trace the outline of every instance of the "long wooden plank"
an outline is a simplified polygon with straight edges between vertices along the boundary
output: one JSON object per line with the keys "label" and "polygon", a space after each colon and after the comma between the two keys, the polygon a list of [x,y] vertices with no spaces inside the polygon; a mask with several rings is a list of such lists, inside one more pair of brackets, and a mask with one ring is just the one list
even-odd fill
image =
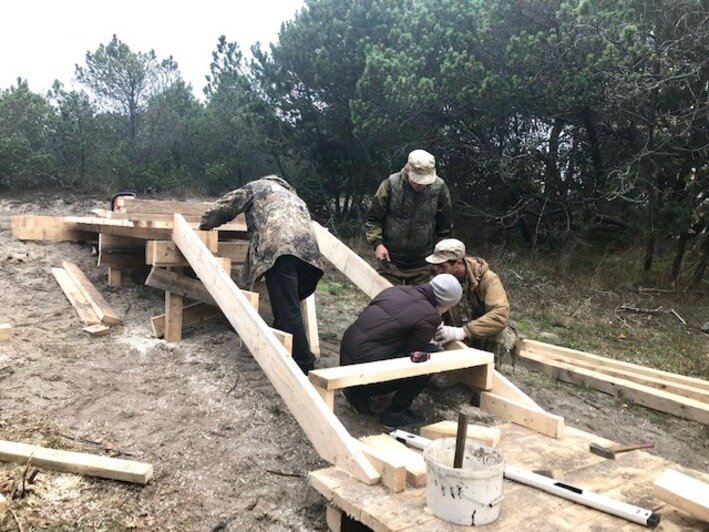
{"label": "long wooden plank", "polygon": [[245,262],[248,253],[249,245],[249,240],[234,240],[232,241],[219,241],[218,243],[217,256],[230,258],[233,264],[239,264]]}
{"label": "long wooden plank", "polygon": [[95,240],[96,236],[91,232],[82,230],[75,225],[66,221],[64,217],[58,216],[15,215],[11,217],[11,232],[13,237],[25,241],[90,241]]}
{"label": "long wooden plank", "polygon": [[31,465],[61,471],[142,484],[146,484],[153,477],[153,468],[150,464],[70,451],[57,450],[29,444],[0,440],[0,461],[26,463],[30,460]]}
{"label": "long wooden plank", "polygon": [[[486,427],[478,425],[470,424],[467,426],[466,439],[472,439],[490,447],[495,448],[499,442],[501,437],[501,430],[497,427]],[[420,430],[420,435],[426,438],[433,439],[455,437],[457,433],[457,422],[451,421],[442,421],[422,427]]]}
{"label": "long wooden plank", "polygon": [[566,382],[582,385],[611,395],[625,398],[644,406],[680,417],[697,421],[709,425],[709,404],[704,402],[670,393],[627,380],[614,377],[566,363],[551,359],[545,355],[528,352],[523,360],[525,365]]}
{"label": "long wooden plank", "polygon": [[82,321],[88,325],[101,323],[101,320],[83,294],[79,289],[66,271],[62,268],[52,268],[52,273],[55,278]]}
{"label": "long wooden plank", "polygon": [[186,216],[201,216],[214,204],[209,202],[193,202],[166,200],[159,200],[132,198],[126,198],[125,203],[124,212],[129,213],[139,213],[168,215],[171,217],[176,213],[180,213]]}
{"label": "long wooden plank", "polygon": [[74,282],[94,310],[101,321],[108,324],[121,324],[122,320],[102,295],[80,269],[78,266],[68,261],[63,261],[62,266]]}
{"label": "long wooden plank", "polygon": [[588,361],[603,367],[610,368],[614,368],[631,372],[637,375],[642,375],[709,391],[709,381],[703,379],[690,377],[647,367],[637,364],[630,363],[603,357],[582,351],[576,350],[542,342],[525,339],[523,343],[523,350],[546,354],[560,354],[572,359]]}
{"label": "long wooden plank", "polygon": [[[628,380],[660,390],[709,403],[709,390],[697,388],[676,382],[673,382],[643,374],[639,374],[633,370],[627,370],[599,365],[589,361],[572,358],[556,353],[552,353],[548,354],[544,353],[547,358],[578,367],[587,369],[622,379]],[[521,350],[520,355],[523,360],[527,358],[528,351]]]}
{"label": "long wooden plank", "polygon": [[7,323],[2,323],[0,326],[0,341],[4,342],[8,341],[12,338],[13,332],[13,328],[11,324]]}
{"label": "long wooden plank", "polygon": [[422,363],[414,363],[407,357],[398,358],[353,365],[334,367],[311,371],[308,378],[314,385],[324,389],[337,389],[366,384],[393,380],[488,364],[492,362],[494,357],[492,353],[470,348],[460,350],[431,353],[431,359]]}
{"label": "long wooden plank", "polygon": [[[172,233],[172,223],[159,221],[136,221],[111,219],[96,217],[66,216],[65,221],[72,224],[79,230],[97,233],[103,233],[149,240],[165,240],[170,238]],[[199,232],[211,251],[216,250],[219,231],[246,231],[246,223],[235,222],[225,224],[214,230]],[[196,229],[199,225],[195,222],[192,226]]]}
{"label": "long wooden plank", "polygon": [[312,225],[317,239],[320,251],[333,265],[371,298],[375,297],[382,290],[393,285],[382,277],[363,259],[318,223],[313,221]]}
{"label": "long wooden plank", "polygon": [[[145,244],[145,264],[161,267],[185,267],[190,265],[179,251],[173,241],[148,240]],[[218,259],[226,271],[230,271],[231,267],[231,259],[219,256]]]}
{"label": "long wooden plank", "polygon": [[391,456],[397,456],[404,465],[406,472],[407,483],[415,487],[419,487],[426,484],[426,466],[421,453],[416,451],[397,441],[386,434],[362,437],[358,439],[369,447],[378,450]]}
{"label": "long wooden plank", "polygon": [[565,426],[563,417],[539,411],[517,403],[499,395],[489,392],[481,392],[481,402],[480,407],[496,416],[506,419],[540,433],[557,439],[563,436]]}
{"label": "long wooden plank", "polygon": [[653,487],[653,494],[660,499],[706,522],[709,522],[709,484],[706,483],[672,469],[666,469],[655,481]]}
{"label": "long wooden plank", "polygon": [[214,256],[210,253],[185,220],[175,214],[173,239],[179,248],[247,347],[308,437],[320,456],[367,484],[379,482],[380,476],[359,448],[352,442],[349,434],[337,417],[333,414],[270,329],[234,283],[228,274],[220,268]]}

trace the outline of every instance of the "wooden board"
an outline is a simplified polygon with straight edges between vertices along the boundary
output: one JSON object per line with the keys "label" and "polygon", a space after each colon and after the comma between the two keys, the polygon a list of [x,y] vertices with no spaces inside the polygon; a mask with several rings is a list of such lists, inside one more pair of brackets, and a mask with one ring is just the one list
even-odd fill
{"label": "wooden board", "polygon": [[387,454],[393,457],[397,457],[405,466],[407,483],[415,487],[425,486],[426,482],[426,466],[422,456],[420,453],[410,448],[386,434],[367,436],[359,438],[361,442],[371,448]]}
{"label": "wooden board", "polygon": [[249,240],[234,240],[232,241],[219,241],[216,255],[223,257],[230,258],[233,264],[239,264],[244,263],[247,257],[249,246]]}
{"label": "wooden board", "polygon": [[154,214],[169,215],[171,221],[174,213],[180,213],[186,216],[196,217],[197,216],[201,217],[214,204],[210,202],[176,201],[170,200],[161,200],[133,198],[126,198],[125,203],[124,212],[129,213],[147,213]]}
{"label": "wooden board", "polygon": [[481,401],[480,408],[489,412],[503,419],[506,419],[552,438],[559,438],[563,436],[565,426],[563,417],[536,410],[520,404],[506,398],[490,392],[481,392]]}
{"label": "wooden board", "polygon": [[[175,343],[181,341],[182,337],[183,319],[182,311],[183,307],[183,298],[181,294],[170,291],[165,291],[165,329],[164,338],[167,343]],[[168,270],[166,271],[180,276],[181,267],[173,271]]]}
{"label": "wooden board", "polygon": [[110,327],[100,324],[96,324],[84,327],[83,330],[93,337],[97,337],[104,336],[110,333]]}
{"label": "wooden board", "polygon": [[334,367],[311,371],[308,378],[314,385],[324,389],[337,389],[366,384],[435,373],[463,368],[489,364],[493,359],[492,353],[470,348],[460,350],[431,353],[431,359],[422,363],[413,363],[408,357],[404,357],[360,364]]}
{"label": "wooden board", "polygon": [[11,228],[12,236],[20,240],[41,241],[92,241],[96,239],[96,235],[91,232],[85,231],[66,221],[64,217],[56,216],[16,215],[11,217]]}
{"label": "wooden board", "polygon": [[640,365],[607,358],[577,350],[567,348],[537,341],[525,339],[523,343],[523,350],[546,354],[555,354],[562,355],[567,358],[586,361],[602,367],[623,370],[636,374],[670,382],[676,383],[703,390],[709,391],[709,381],[659,370]]}
{"label": "wooden board", "polygon": [[77,452],[58,450],[22,443],[0,440],[0,461],[27,463],[29,459],[31,465],[61,471],[142,484],[146,484],[153,477],[153,468],[150,464],[107,457]]}
{"label": "wooden board", "polygon": [[[495,448],[499,442],[501,437],[501,430],[497,427],[486,427],[477,425],[469,424],[467,428],[467,439],[471,439],[493,448]],[[425,426],[420,428],[420,435],[426,438],[433,439],[456,437],[458,423],[451,421],[440,421],[440,422]]]}
{"label": "wooden board", "polygon": [[676,507],[705,522],[709,522],[709,484],[672,469],[667,469],[655,480],[652,493],[660,499]]}
{"label": "wooden board", "polygon": [[0,495],[0,519],[3,515],[1,514],[6,511],[8,507],[8,503],[6,498],[1,494]]}
{"label": "wooden board", "polygon": [[320,358],[320,346],[318,326],[315,302],[315,294],[313,294],[302,301],[300,306],[303,323],[305,328],[310,350],[316,358]]}
{"label": "wooden board", "polygon": [[2,323],[0,326],[0,341],[6,342],[11,340],[13,333],[13,328],[11,324],[7,323]]}
{"label": "wooden board", "polygon": [[52,273],[68,299],[83,322],[89,325],[101,323],[100,319],[90,304],[66,271],[62,268],[52,268]]}
{"label": "wooden board", "polygon": [[527,352],[524,358],[525,365],[566,382],[582,385],[611,395],[625,398],[643,406],[709,425],[709,403],[662,391],[658,389],[590,370],[549,358],[547,355]]}
{"label": "wooden board", "polygon": [[378,482],[381,477],[352,439],[337,417],[333,414],[273,333],[232,280],[219,266],[215,258],[208,250],[189,225],[180,215],[175,215],[173,239],[190,264],[273,385],[321,457],[344,470],[364,483],[371,484]]}
{"label": "wooden board", "polygon": [[[153,267],[145,282],[148,286],[177,294],[181,296],[200,301],[212,305],[216,305],[216,302],[200,279],[194,279],[177,272],[172,272],[161,268]],[[258,293],[245,291],[253,305],[258,305]],[[218,264],[222,267],[222,263],[215,258]]]}
{"label": "wooden board", "polygon": [[[68,216],[63,219],[80,230],[96,233],[102,233],[151,240],[164,240],[169,239],[172,233],[172,223],[159,221],[137,221],[110,219],[95,217]],[[216,250],[219,231],[225,231],[238,232],[247,230],[244,223],[229,223],[211,231],[196,231],[207,244],[210,251]],[[199,224],[193,223],[192,228],[196,230]]]}
{"label": "wooden board", "polygon": [[[145,245],[145,264],[152,265],[158,267],[187,267],[189,264],[179,251],[173,241],[168,241],[148,240]],[[231,258],[217,257],[217,260],[225,271],[231,272]]]}
{"label": "wooden board", "polygon": [[381,484],[394,492],[402,492],[406,487],[407,477],[406,464],[399,454],[389,452],[391,451],[371,447],[363,442],[355,440],[362,450],[381,476]]}
{"label": "wooden board", "polygon": [[[664,530],[700,530],[705,527],[699,520],[690,518],[652,495],[652,482],[670,462],[642,451],[622,454],[616,461],[606,460],[587,451],[590,441],[608,441],[592,434],[569,427],[561,440],[553,440],[516,425],[508,424],[501,427],[502,437],[497,449],[504,455],[508,463],[529,469],[548,469],[563,468],[567,483],[588,489],[659,512],[662,517],[660,528]],[[434,517],[426,506],[426,488],[410,489],[400,493],[394,493],[379,486],[366,486],[353,480],[336,468],[332,467],[310,473],[308,478],[312,486],[339,510],[346,512],[358,521],[376,531],[452,532],[458,530],[474,530],[474,528],[453,525]],[[646,528],[524,485],[504,480],[503,497],[499,519],[483,528],[491,531],[548,530],[589,531],[607,530],[640,531]],[[692,471],[692,476],[706,480],[707,474]]]}
{"label": "wooden board", "polygon": [[107,324],[121,324],[122,320],[105,299],[80,269],[78,266],[68,261],[63,261],[62,266],[74,282],[94,310],[101,321]]}

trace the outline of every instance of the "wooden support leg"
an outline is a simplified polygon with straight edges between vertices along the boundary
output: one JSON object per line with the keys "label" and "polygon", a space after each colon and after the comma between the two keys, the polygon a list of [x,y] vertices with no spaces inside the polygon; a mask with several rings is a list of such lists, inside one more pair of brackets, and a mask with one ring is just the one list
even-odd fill
{"label": "wooden support leg", "polygon": [[320,395],[323,399],[330,410],[334,410],[334,398],[335,390],[329,390],[315,386],[315,388]]}
{"label": "wooden support leg", "polygon": [[121,286],[121,271],[122,270],[110,267],[108,269],[108,286],[110,287],[117,288]]}
{"label": "wooden support leg", "polygon": [[318,358],[320,357],[320,350],[318,326],[317,319],[315,301],[315,295],[313,294],[301,302],[301,312],[311,352]]}
{"label": "wooden support leg", "polygon": [[326,522],[328,527],[331,532],[341,532],[342,512],[337,508],[331,504],[327,504],[326,509]]}
{"label": "wooden support leg", "polygon": [[166,324],[164,337],[166,341],[172,343],[181,341],[182,337],[183,307],[183,297],[175,293],[166,291],[165,294],[165,320]]}

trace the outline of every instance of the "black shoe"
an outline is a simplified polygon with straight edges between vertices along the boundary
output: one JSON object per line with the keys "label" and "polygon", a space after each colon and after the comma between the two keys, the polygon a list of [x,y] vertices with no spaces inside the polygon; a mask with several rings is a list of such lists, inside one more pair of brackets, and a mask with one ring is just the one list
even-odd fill
{"label": "black shoe", "polygon": [[298,365],[302,372],[307,376],[310,370],[311,371],[315,369],[314,361],[309,363],[298,363]]}
{"label": "black shoe", "polygon": [[347,390],[343,390],[342,395],[350,408],[357,413],[363,415],[376,415],[374,411],[371,408],[368,398],[364,398],[358,397],[352,394],[347,392]]}
{"label": "black shoe", "polygon": [[384,411],[379,417],[380,422],[387,428],[399,428],[411,426],[421,426],[425,421],[425,417],[410,411],[412,410],[408,409],[400,412]]}

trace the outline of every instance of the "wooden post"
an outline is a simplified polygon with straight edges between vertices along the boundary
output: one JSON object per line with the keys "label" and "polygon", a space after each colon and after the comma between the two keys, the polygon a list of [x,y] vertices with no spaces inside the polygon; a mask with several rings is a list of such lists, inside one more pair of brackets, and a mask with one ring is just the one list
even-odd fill
{"label": "wooden post", "polygon": [[[166,342],[173,343],[181,341],[182,337],[183,300],[182,296],[172,292],[165,291],[165,318],[166,324],[164,337]],[[175,268],[176,272],[182,271],[182,268]]]}
{"label": "wooden post", "polygon": [[110,287],[117,288],[121,286],[121,270],[116,268],[108,267],[108,286]]}
{"label": "wooden post", "polygon": [[313,294],[301,302],[301,313],[309,344],[310,350],[318,359],[320,356],[320,351],[319,336],[315,300],[315,294]]}

